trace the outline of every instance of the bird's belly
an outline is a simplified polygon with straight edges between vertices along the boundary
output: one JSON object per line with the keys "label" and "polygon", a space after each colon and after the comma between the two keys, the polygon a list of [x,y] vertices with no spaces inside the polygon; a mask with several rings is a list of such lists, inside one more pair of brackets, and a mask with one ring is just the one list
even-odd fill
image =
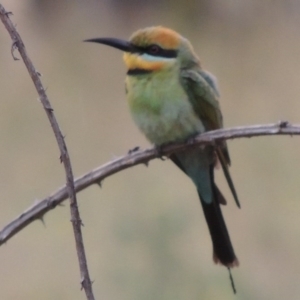
{"label": "bird's belly", "polygon": [[150,142],[156,145],[160,145],[165,143],[182,141],[195,134],[204,131],[204,127],[200,119],[195,113],[191,104],[182,88],[173,89],[173,93],[171,87],[162,90],[153,88],[149,89],[146,87],[140,94],[137,92],[131,94],[130,103],[131,111],[134,121]]}

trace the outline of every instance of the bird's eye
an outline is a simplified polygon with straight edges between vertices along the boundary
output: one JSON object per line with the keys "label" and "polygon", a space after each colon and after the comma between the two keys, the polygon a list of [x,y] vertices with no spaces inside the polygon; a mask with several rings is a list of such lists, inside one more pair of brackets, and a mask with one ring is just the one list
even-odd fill
{"label": "bird's eye", "polygon": [[157,45],[151,45],[149,48],[148,52],[150,53],[148,54],[153,54],[154,55],[159,53],[160,49],[161,48]]}

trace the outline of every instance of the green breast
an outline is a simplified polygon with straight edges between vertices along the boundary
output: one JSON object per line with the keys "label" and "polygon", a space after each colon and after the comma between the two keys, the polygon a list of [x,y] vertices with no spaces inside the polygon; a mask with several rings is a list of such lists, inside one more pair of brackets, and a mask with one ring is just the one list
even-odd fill
{"label": "green breast", "polygon": [[138,76],[127,76],[126,81],[127,98],[132,116],[139,129],[143,132],[149,141],[154,144],[159,145],[170,142],[185,140],[190,136],[205,130],[201,121],[194,112],[187,95],[181,85],[177,76],[171,75],[175,72],[169,72],[161,73],[155,72],[150,74]]}

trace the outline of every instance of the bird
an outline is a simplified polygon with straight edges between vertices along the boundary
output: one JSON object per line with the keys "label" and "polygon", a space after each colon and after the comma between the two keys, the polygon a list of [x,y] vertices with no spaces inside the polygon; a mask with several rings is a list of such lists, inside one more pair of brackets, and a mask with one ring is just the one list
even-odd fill
{"label": "bird", "polygon": [[[208,131],[223,128],[223,119],[219,102],[220,95],[216,77],[204,69],[189,40],[170,28],[159,26],[153,26],[135,31],[128,40],[113,38],[92,38],[84,41],[103,44],[123,51],[123,59],[127,69],[125,83],[127,100],[132,117],[137,126],[149,141],[158,148],[170,143],[183,142],[196,135]],[[234,251],[220,206],[227,203],[223,195],[217,186],[214,179],[214,170],[217,165],[221,165],[236,204],[240,207],[238,197],[229,172],[230,159],[226,141],[222,141],[211,145],[194,147],[178,152],[170,154],[169,158],[190,178],[196,187],[212,241],[213,253],[213,261],[230,269],[239,265],[239,261]]]}

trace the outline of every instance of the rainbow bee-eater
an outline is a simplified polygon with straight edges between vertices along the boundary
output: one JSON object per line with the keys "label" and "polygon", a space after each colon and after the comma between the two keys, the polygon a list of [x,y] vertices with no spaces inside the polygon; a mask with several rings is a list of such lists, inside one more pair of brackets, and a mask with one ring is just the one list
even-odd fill
{"label": "rainbow bee-eater", "polygon": [[[206,71],[202,69],[199,59],[195,53],[191,44],[188,40],[173,30],[159,26],[139,30],[132,35],[129,41],[112,38],[94,38],[86,41],[104,44],[124,51],[123,59],[127,68],[126,85],[126,94],[131,114],[135,123],[150,142],[159,148],[165,144],[185,141],[197,134],[223,127],[222,115],[219,104],[219,93],[215,77]],[[191,178],[197,189],[211,237],[213,246],[213,259],[215,263],[219,263],[231,268],[239,264],[232,245],[223,217],[220,205],[227,203],[214,181],[214,168],[220,162],[226,178],[235,200],[239,204],[235,190],[228,169],[230,162],[226,142],[224,141],[215,145],[190,148],[181,152],[171,154],[170,158],[185,174]]]}

